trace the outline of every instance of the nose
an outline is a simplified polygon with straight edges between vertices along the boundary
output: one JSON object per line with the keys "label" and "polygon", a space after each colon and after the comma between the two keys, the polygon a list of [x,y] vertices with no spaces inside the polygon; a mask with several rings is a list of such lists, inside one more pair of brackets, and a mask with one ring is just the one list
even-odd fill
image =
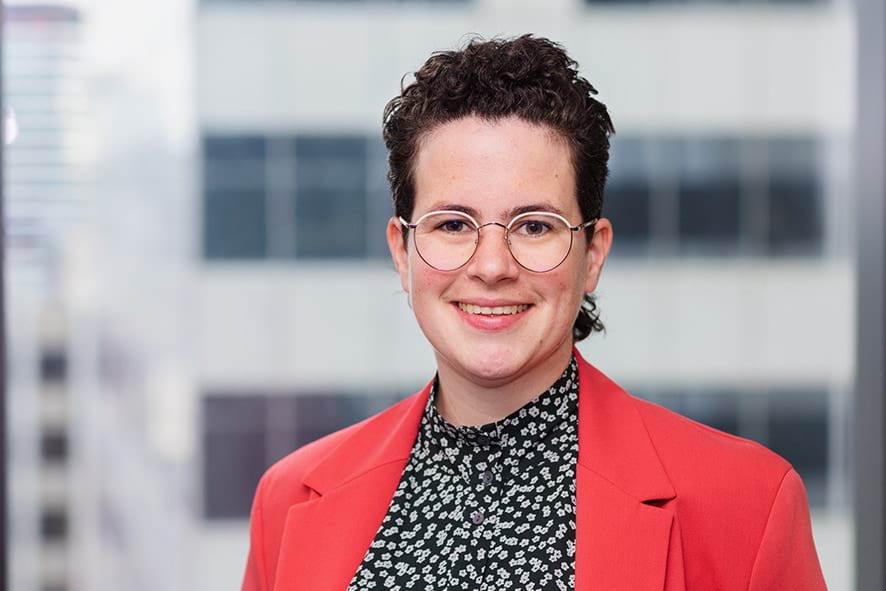
{"label": "nose", "polygon": [[480,226],[479,242],[473,256],[465,269],[470,275],[478,278],[487,283],[496,283],[500,281],[516,277],[520,268],[516,261],[511,254],[506,239],[506,226],[497,222],[490,222]]}

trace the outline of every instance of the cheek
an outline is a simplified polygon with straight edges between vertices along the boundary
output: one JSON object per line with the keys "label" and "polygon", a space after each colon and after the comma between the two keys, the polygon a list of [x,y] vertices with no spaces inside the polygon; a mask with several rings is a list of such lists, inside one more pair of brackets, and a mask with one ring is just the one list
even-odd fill
{"label": "cheek", "polygon": [[562,268],[558,269],[559,272],[551,277],[551,290],[555,290],[561,294],[561,298],[570,300],[576,297],[580,298],[583,294],[586,280],[586,274],[583,268],[578,261],[574,261],[571,265],[564,264]]}
{"label": "cheek", "polygon": [[414,297],[420,294],[437,294],[443,291],[447,285],[451,282],[451,278],[444,274],[431,268],[420,259],[417,254],[411,252],[409,256],[410,262],[409,269],[410,267],[411,288]]}

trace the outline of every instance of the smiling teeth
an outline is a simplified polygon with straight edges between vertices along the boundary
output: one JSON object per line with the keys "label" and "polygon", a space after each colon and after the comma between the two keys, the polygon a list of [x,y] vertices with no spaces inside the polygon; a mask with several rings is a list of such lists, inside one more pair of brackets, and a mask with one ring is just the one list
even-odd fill
{"label": "smiling teeth", "polygon": [[529,305],[524,304],[508,306],[484,307],[471,304],[467,304],[459,302],[458,306],[462,310],[470,314],[497,315],[511,315],[516,314],[528,309]]}

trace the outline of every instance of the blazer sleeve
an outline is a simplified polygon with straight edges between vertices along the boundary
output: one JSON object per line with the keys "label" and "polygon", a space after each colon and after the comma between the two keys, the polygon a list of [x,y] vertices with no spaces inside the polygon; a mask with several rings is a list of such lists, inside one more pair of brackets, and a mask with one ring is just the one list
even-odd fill
{"label": "blazer sleeve", "polygon": [[240,591],[270,591],[266,569],[264,542],[264,527],[263,516],[264,495],[266,484],[266,477],[263,477],[258,485],[254,499],[250,519],[250,544],[245,573]]}
{"label": "blazer sleeve", "polygon": [[785,475],[771,507],[768,519],[757,553],[750,579],[749,591],[773,591],[789,589],[807,591],[827,591],[814,544],[806,494],[800,475],[792,468]]}

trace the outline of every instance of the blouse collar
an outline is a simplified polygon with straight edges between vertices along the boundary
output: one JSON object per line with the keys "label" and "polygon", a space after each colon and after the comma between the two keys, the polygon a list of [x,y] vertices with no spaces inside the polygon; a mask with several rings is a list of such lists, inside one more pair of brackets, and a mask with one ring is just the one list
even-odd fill
{"label": "blouse collar", "polygon": [[436,377],[430,391],[419,433],[420,440],[434,448],[455,448],[461,446],[485,447],[490,446],[511,447],[519,442],[524,449],[528,442],[541,440],[570,418],[577,421],[578,397],[578,368],[574,354],[564,371],[553,385],[523,406],[506,417],[498,421],[478,426],[458,426],[447,421],[437,412],[436,397],[438,382]]}

